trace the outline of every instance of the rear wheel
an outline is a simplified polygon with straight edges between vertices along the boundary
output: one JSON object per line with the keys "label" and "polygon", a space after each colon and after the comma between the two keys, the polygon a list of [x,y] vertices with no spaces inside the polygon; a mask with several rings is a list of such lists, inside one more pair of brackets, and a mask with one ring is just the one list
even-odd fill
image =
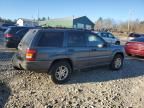
{"label": "rear wheel", "polygon": [[12,63],[13,69],[18,70],[24,70],[15,65],[16,61],[17,63],[16,58],[16,54],[14,54],[11,61],[12,61]]}
{"label": "rear wheel", "polygon": [[110,68],[113,70],[119,70],[123,65],[123,61],[124,57],[122,55],[118,54],[116,55],[115,56],[112,61],[110,65]]}
{"label": "rear wheel", "polygon": [[70,77],[72,72],[72,68],[69,63],[64,61],[60,61],[60,62],[55,63],[52,67],[50,71],[51,73],[51,78],[54,83],[58,84],[62,84],[68,81]]}

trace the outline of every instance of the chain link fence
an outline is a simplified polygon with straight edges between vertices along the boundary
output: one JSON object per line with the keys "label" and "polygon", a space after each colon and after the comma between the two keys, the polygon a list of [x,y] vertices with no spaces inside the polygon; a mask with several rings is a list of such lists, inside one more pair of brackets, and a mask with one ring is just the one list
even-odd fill
{"label": "chain link fence", "polygon": [[13,69],[11,61],[12,56],[15,54],[16,50],[17,49],[13,49],[5,48],[4,43],[4,38],[2,33],[0,33],[0,80],[3,80],[12,76],[17,72]]}

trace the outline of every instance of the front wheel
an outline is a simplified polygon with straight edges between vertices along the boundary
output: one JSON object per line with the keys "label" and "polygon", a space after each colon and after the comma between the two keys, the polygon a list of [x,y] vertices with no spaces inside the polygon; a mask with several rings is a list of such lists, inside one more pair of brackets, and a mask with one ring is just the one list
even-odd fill
{"label": "front wheel", "polygon": [[110,65],[110,68],[113,70],[119,70],[123,65],[123,61],[124,57],[122,55],[118,54],[116,55],[115,56],[112,61]]}
{"label": "front wheel", "polygon": [[58,84],[62,84],[68,81],[71,75],[72,71],[72,69],[69,63],[67,62],[65,62],[61,61],[63,62],[58,62],[53,65],[50,71],[51,71],[51,78],[54,83]]}
{"label": "front wheel", "polygon": [[114,44],[116,45],[120,45],[120,41],[118,41]]}
{"label": "front wheel", "polygon": [[127,53],[127,56],[133,56],[131,54]]}

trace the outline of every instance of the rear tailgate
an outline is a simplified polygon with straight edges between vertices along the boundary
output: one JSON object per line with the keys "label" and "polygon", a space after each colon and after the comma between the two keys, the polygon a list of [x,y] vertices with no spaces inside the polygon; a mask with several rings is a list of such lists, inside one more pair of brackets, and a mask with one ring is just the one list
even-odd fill
{"label": "rear tailgate", "polygon": [[18,55],[21,60],[24,60],[26,57],[26,50],[31,47],[32,41],[36,34],[37,34],[38,30],[39,29],[30,29],[25,35],[21,41],[18,46]]}

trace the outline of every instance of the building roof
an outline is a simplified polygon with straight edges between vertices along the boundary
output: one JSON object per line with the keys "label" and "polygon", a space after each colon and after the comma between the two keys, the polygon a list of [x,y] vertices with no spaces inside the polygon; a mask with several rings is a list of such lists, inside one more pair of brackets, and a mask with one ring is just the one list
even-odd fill
{"label": "building roof", "polygon": [[81,17],[75,18],[74,21],[81,21],[79,22],[83,21],[81,22],[85,21],[88,22],[92,25],[94,25],[94,24],[87,16],[83,16]]}
{"label": "building roof", "polygon": [[44,21],[39,21],[39,24],[43,26],[47,26],[56,27],[72,27],[73,25],[73,18],[71,17],[66,17],[64,18],[60,18],[52,19]]}
{"label": "building roof", "polygon": [[44,21],[39,21],[39,25],[47,27],[49,26],[52,27],[65,27],[72,28],[73,26],[73,22],[76,22],[80,20],[80,22],[87,22],[92,25],[94,26],[94,24],[88,17],[84,16],[80,17],[78,17],[76,18],[72,17],[58,18],[48,20]]}

